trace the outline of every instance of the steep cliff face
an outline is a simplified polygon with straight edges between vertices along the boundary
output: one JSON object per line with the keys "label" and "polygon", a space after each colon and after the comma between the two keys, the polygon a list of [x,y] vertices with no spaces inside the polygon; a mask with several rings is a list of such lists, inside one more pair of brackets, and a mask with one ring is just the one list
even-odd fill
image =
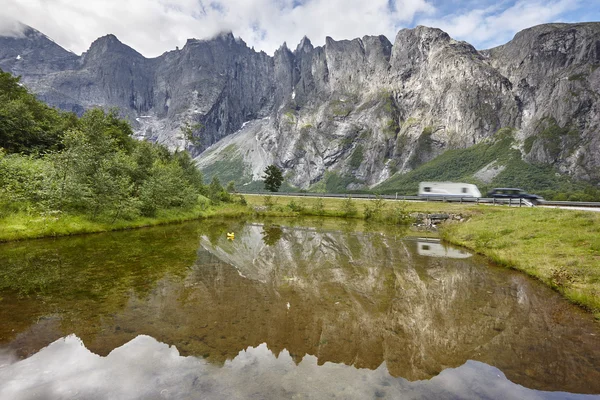
{"label": "steep cliff face", "polygon": [[264,116],[273,104],[273,60],[264,53],[257,53],[247,47],[245,43],[228,33],[207,41],[188,40],[183,49],[169,52],[152,61],[156,63],[153,85],[154,95],[153,106],[147,116],[140,119],[141,130],[147,138],[185,147],[185,141],[178,133],[182,124],[200,124],[195,133],[201,137],[201,143],[197,148],[202,149],[239,129],[243,122],[249,120]]}
{"label": "steep cliff face", "polygon": [[[450,148],[464,148],[483,140],[504,126],[517,126],[521,116],[518,99],[513,95],[511,82],[494,68],[469,44],[455,41],[438,29],[418,27],[400,31],[393,45],[384,37],[380,36],[337,42],[328,37],[324,47],[313,47],[305,37],[293,53],[284,46],[274,56],[277,86],[276,103],[271,118],[255,136],[269,155],[288,172],[288,181],[301,188],[318,187],[330,179],[336,180],[351,190],[380,183],[398,171],[402,173],[430,160]],[[237,135],[246,139],[218,144],[200,157],[199,164],[205,168],[219,158],[214,154],[223,153],[222,161],[231,159],[232,153],[244,165],[264,164],[264,157],[258,157],[251,139],[243,129]]]}
{"label": "steep cliff face", "polygon": [[600,112],[598,100],[600,88],[600,23],[580,24],[550,24],[527,29],[517,34],[511,42],[485,52],[491,65],[513,82],[513,92],[520,100],[522,112],[520,136],[524,143],[523,151],[529,161],[558,165],[561,171],[592,181],[600,181]]}
{"label": "steep cliff face", "polygon": [[[98,39],[79,57],[61,48],[42,34],[29,28],[23,38],[0,38],[0,68],[22,76],[24,82],[43,100],[54,106],[79,113],[91,107],[118,107],[134,126],[138,137],[160,142],[172,148],[188,148],[196,152],[238,129],[244,121],[262,116],[273,106],[273,59],[264,53],[258,53],[248,48],[244,42],[229,33],[204,41],[190,39],[182,49],[168,52],[154,59],[147,59],[111,34]],[[202,135],[202,143],[194,149],[182,132],[182,125],[196,127],[196,135]]]}
{"label": "steep cliff face", "polygon": [[29,27],[24,27],[23,35],[16,37],[0,37],[0,69],[22,76],[22,82],[26,85],[43,100],[63,109],[82,112],[83,108],[78,99],[72,98],[61,93],[61,89],[52,80],[48,81],[47,77],[59,74],[63,71],[71,71],[78,67],[80,57],[62,48],[40,32]]}
{"label": "steep cliff face", "polygon": [[[593,182],[600,180],[600,136],[598,132],[598,96],[600,89],[600,23],[543,25],[520,32],[509,44],[480,52],[467,43],[456,41],[439,29],[421,27],[399,30],[393,44],[382,36],[366,36],[360,39],[336,41],[328,37],[324,46],[316,47],[305,37],[293,52],[285,44],[271,57],[248,48],[243,41],[225,33],[210,40],[189,40],[184,47],[148,60],[110,35],[99,39],[80,57],[65,51],[33,29],[22,38],[0,38],[0,68],[23,75],[24,82],[50,104],[79,112],[96,105],[119,107],[134,125],[138,137],[167,144],[170,148],[189,148],[207,175],[234,176],[239,184],[260,179],[261,167],[272,162],[284,168],[288,182],[300,188],[325,189],[333,182],[338,188],[353,189],[372,187],[397,174],[408,172],[450,149],[465,148],[489,139],[501,128],[515,128],[516,143],[526,161],[553,165],[570,175]],[[193,127],[195,142],[183,136],[182,126]]]}

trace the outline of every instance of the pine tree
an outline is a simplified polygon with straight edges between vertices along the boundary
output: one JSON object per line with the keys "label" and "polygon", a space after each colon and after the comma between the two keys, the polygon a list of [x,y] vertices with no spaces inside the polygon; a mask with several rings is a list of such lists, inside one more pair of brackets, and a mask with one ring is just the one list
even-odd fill
{"label": "pine tree", "polygon": [[284,178],[281,170],[277,166],[273,165],[270,165],[265,169],[263,178],[264,180],[265,189],[272,192],[277,192],[282,184]]}

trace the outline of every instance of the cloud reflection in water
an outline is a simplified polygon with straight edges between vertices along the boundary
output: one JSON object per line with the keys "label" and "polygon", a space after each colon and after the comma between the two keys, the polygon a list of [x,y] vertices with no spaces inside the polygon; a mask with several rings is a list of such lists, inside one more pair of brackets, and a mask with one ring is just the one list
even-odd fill
{"label": "cloud reflection in water", "polygon": [[106,357],[99,356],[86,349],[82,341],[73,334],[54,342],[30,358],[16,362],[7,354],[0,355],[0,399],[26,400],[78,399],[233,399],[254,398],[269,399],[292,398],[342,398],[346,399],[387,398],[415,399],[420,398],[561,399],[591,399],[597,396],[535,391],[510,382],[500,370],[478,361],[469,361],[457,368],[445,370],[432,379],[412,382],[390,376],[384,362],[376,371],[327,362],[319,367],[316,356],[306,355],[297,365],[286,349],[277,356],[264,344],[246,349],[220,367],[210,364],[201,358],[181,356],[176,348],[157,341],[150,336],[142,335],[115,349]]}

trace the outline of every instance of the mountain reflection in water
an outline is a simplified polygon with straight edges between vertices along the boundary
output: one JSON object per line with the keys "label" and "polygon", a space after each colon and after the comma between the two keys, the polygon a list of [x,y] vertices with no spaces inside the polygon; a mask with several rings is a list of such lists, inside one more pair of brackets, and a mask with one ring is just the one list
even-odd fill
{"label": "mountain reflection in water", "polygon": [[[5,292],[0,310],[0,350],[26,359],[0,369],[0,390],[10,390],[21,378],[42,368],[56,378],[51,386],[61,390],[58,381],[74,382],[79,378],[56,375],[67,362],[83,365],[72,352],[92,361],[88,376],[98,378],[98,398],[105,398],[101,382],[110,382],[118,371],[102,366],[111,359],[132,377],[132,383],[152,375],[158,384],[146,383],[147,389],[159,391],[126,398],[192,398],[200,391],[197,398],[288,398],[297,393],[321,398],[333,393],[342,398],[407,397],[568,398],[566,393],[548,392],[600,393],[600,329],[591,316],[562,300],[556,293],[523,275],[488,265],[483,259],[430,240],[404,238],[395,234],[365,233],[310,227],[288,227],[269,224],[202,223],[111,234],[28,243],[22,250],[17,243],[0,250],[0,264],[10,257],[14,274],[23,272],[16,259],[22,255],[24,264],[42,256],[50,281],[33,296],[21,297]],[[86,350],[71,334],[78,336],[90,351],[109,358],[99,358]],[[235,232],[235,241],[227,240],[225,232]],[[65,354],[49,351],[66,347]],[[46,358],[42,364],[34,364],[41,355]],[[56,343],[38,353],[41,348],[58,339]]]}
{"label": "mountain reflection in water", "polygon": [[391,377],[384,363],[375,370],[353,368],[342,364],[326,363],[320,366],[315,356],[306,355],[298,362],[285,350],[276,355],[264,344],[243,350],[234,358],[219,368],[200,358],[181,356],[175,347],[160,343],[150,336],[140,335],[103,357],[91,353],[75,335],[58,340],[28,359],[9,365],[0,357],[0,395],[2,399],[22,400],[79,398],[84,399],[245,399],[332,398],[355,399],[383,398],[406,399],[479,399],[486,398],[509,399],[584,399],[592,397],[558,392],[539,392],[510,382],[499,369],[477,361],[468,361],[458,368],[445,370],[431,380],[410,382],[405,379]]}

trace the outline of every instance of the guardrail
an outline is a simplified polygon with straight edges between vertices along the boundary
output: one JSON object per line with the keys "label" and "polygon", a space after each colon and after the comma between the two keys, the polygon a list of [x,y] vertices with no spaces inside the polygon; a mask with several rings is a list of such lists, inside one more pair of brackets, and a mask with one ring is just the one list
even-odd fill
{"label": "guardrail", "polygon": [[[513,199],[491,198],[481,198],[453,196],[409,196],[397,195],[380,195],[379,198],[390,200],[422,201],[426,202],[429,201],[485,204],[494,204],[514,206],[535,206],[531,202],[526,199],[512,198]],[[374,199],[378,196],[374,194],[344,194],[322,193],[290,192],[260,192],[246,193],[240,192],[240,194],[271,196],[288,196],[311,197],[345,198],[349,196],[356,199]],[[573,207],[595,207],[600,208],[600,202],[583,202],[561,201],[548,201],[544,200],[539,202],[539,205]]]}

